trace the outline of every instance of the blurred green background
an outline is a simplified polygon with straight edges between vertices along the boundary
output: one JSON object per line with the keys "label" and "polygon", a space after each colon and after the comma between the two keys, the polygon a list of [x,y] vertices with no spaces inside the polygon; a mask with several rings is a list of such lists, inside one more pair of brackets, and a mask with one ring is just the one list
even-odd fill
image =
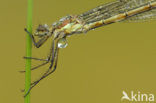
{"label": "blurred green background", "polygon": [[[96,29],[85,34],[71,36],[68,40],[68,47],[60,50],[58,67],[55,73],[42,81],[31,91],[31,103],[121,103],[122,92],[124,90],[129,93],[133,90],[135,92],[139,91],[142,93],[151,93],[156,94],[156,84],[155,80],[156,76],[156,39],[155,30],[156,21],[140,23],[117,23]],[[27,0],[7,0],[5,1],[1,1],[0,8],[0,24],[0,44],[1,50],[0,57],[1,62],[0,69],[1,69],[0,76],[0,103],[24,103],[23,94],[20,90],[24,88],[25,79],[25,75],[18,72],[25,69],[25,62],[22,58],[25,54],[26,33],[23,31],[26,26]],[[33,30],[40,24],[44,24],[46,23],[50,25],[54,22],[60,19],[60,18],[69,14],[79,14],[111,0],[40,0],[34,0],[33,21]],[[33,48],[33,57],[46,58],[49,51],[51,41],[49,39],[44,46],[39,49]],[[32,72],[32,81],[38,79],[48,67],[48,65]],[[32,61],[32,67],[42,62]]]}

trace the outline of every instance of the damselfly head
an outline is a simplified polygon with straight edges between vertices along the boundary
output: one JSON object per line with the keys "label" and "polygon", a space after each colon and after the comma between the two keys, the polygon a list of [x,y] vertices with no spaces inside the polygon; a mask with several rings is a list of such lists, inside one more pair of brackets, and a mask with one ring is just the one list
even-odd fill
{"label": "damselfly head", "polygon": [[46,24],[42,25],[40,24],[36,30],[35,34],[33,35],[40,37],[42,37],[48,34],[49,32],[49,26]]}

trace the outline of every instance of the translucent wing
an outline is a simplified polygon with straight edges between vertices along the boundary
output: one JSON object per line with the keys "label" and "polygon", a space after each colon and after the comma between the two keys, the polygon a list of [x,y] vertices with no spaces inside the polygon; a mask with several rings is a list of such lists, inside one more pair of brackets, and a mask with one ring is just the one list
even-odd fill
{"label": "translucent wing", "polygon": [[[99,21],[103,19],[106,19],[111,17],[120,13],[123,13],[134,9],[140,7],[144,5],[147,5],[148,2],[156,1],[156,0],[119,0],[121,1],[116,1],[105,4],[97,7],[91,10],[80,15],[78,16],[87,24]],[[146,18],[154,19],[155,17],[155,10],[150,10],[152,11],[148,11],[143,13],[138,14],[128,18],[125,20],[123,21],[127,21],[132,22],[142,20],[142,21],[148,19]]]}
{"label": "translucent wing", "polygon": [[156,9],[155,9],[142,13],[136,15],[128,18],[122,21],[123,22],[145,22],[153,20],[156,20]]}
{"label": "translucent wing", "polygon": [[[139,14],[137,14],[122,21],[125,22],[143,22],[147,21],[154,20],[156,19],[156,8],[145,12],[143,12]],[[130,0],[130,2],[127,2],[126,6],[125,4],[125,10],[127,11],[128,11],[134,8],[139,7],[148,3],[149,1],[152,2],[156,1],[156,0]],[[127,7],[127,10],[126,9]]]}
{"label": "translucent wing", "polygon": [[85,21],[86,24],[98,21],[102,19],[106,19],[116,14],[118,14],[117,10],[118,11],[122,8],[122,4],[123,5],[127,2],[125,1],[115,1],[113,2],[107,3],[103,5],[97,7],[84,13],[78,16],[84,21]]}

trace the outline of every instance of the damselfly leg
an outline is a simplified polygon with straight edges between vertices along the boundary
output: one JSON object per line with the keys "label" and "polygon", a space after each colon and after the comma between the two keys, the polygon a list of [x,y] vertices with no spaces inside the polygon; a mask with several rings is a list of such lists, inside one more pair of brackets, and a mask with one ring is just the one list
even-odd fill
{"label": "damselfly leg", "polygon": [[25,59],[31,59],[41,61],[48,61],[48,59],[42,59],[31,57],[22,57]]}
{"label": "damselfly leg", "polygon": [[55,46],[55,40],[53,40],[51,51],[50,55],[51,53],[51,57],[49,61],[50,61],[50,65],[48,70],[40,77],[42,78],[40,78],[32,83],[31,82],[31,87],[30,88],[25,95],[25,96],[30,92],[32,88],[36,85],[43,79],[54,72],[55,71],[57,66],[58,54],[59,48],[58,48],[56,44]]}
{"label": "damselfly leg", "polygon": [[26,29],[24,29],[31,38],[33,43],[36,48],[38,48],[42,46],[49,37],[48,35],[41,36],[43,37],[37,42],[35,40],[33,35],[25,28]]}
{"label": "damselfly leg", "polygon": [[[33,70],[34,70],[38,68],[47,64],[48,63],[50,62],[48,61],[46,62],[45,62],[39,65],[32,68],[30,69]],[[24,73],[25,71],[24,69],[23,71],[19,71],[19,72]]]}
{"label": "damselfly leg", "polygon": [[[36,85],[43,79],[52,73],[56,70],[58,55],[58,39],[56,39],[54,38],[52,42],[52,44],[49,55],[48,55],[47,59],[42,59],[31,57],[23,57],[26,59],[31,59],[41,61],[45,61],[45,62],[35,67],[31,68],[31,70],[34,70],[49,63],[50,63],[49,69],[37,80],[31,83],[31,87],[29,89],[26,93],[25,96],[30,92],[32,88]],[[36,47],[38,48],[43,45],[46,40],[51,36],[48,35],[43,35],[39,41],[37,43],[34,38],[34,37],[31,33],[26,30],[28,29],[25,29],[25,30],[31,38],[33,43],[35,46]],[[24,72],[26,71],[21,71]]]}
{"label": "damselfly leg", "polygon": [[[38,42],[36,42],[33,35],[26,29],[24,29],[31,38],[34,45],[34,46],[38,48],[42,46],[49,37],[49,36],[46,35],[41,38]],[[46,58],[48,59],[42,59],[31,57],[24,57],[24,59],[30,59],[42,61],[47,61],[35,67],[31,68],[31,70],[34,70],[40,67],[45,65],[50,62],[50,56],[52,55],[50,55]],[[26,71],[20,71],[22,73]]]}

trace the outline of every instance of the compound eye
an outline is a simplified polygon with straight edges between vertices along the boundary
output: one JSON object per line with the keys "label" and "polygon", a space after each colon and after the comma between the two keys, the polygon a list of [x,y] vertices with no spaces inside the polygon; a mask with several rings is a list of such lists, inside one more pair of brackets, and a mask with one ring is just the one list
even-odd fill
{"label": "compound eye", "polygon": [[48,31],[49,28],[47,24],[43,24],[45,25],[39,25],[37,29],[38,33],[40,30],[41,32]]}

